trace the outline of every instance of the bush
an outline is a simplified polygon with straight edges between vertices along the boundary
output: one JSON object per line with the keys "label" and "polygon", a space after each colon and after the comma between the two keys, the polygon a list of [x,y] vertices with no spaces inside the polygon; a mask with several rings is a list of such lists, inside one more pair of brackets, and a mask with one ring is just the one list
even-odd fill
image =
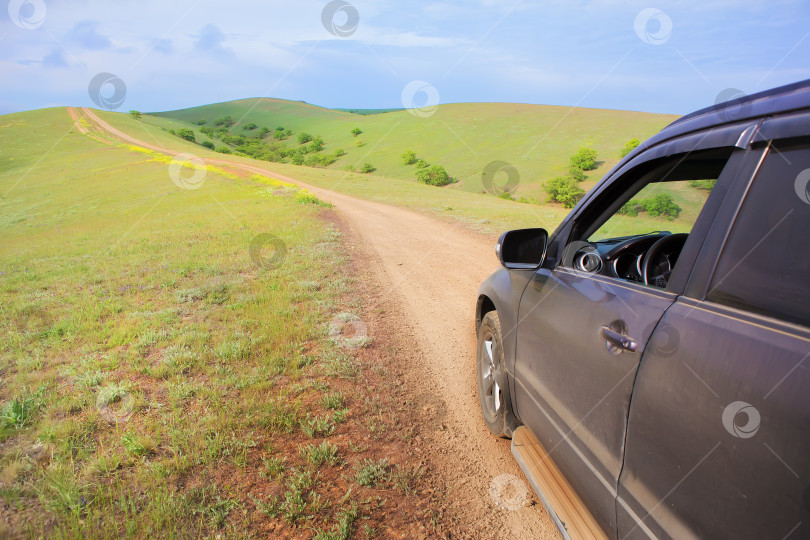
{"label": "bush", "polygon": [[402,154],[403,163],[406,165],[410,165],[416,163],[417,160],[415,152],[408,150]]}
{"label": "bush", "polygon": [[230,115],[225,117],[221,118],[215,120],[215,126],[219,126],[223,125],[227,127],[232,127],[235,122]]}
{"label": "bush", "polygon": [[415,163],[416,167],[419,169],[425,168],[429,166],[428,162],[427,162],[423,159],[418,159]]}
{"label": "bush", "polygon": [[269,132],[270,134],[270,129],[265,126],[261,128],[259,136],[260,138],[264,138]]}
{"label": "bush", "polygon": [[637,147],[638,147],[641,141],[637,138],[633,138],[628,141],[620,153],[620,157],[625,157]]}
{"label": "bush", "polygon": [[360,172],[363,173],[370,173],[375,171],[376,169],[373,165],[369,163],[365,163],[362,167]]}
{"label": "bush", "polygon": [[359,135],[364,132],[358,127],[356,127],[352,129],[351,132],[355,137],[359,136]]}
{"label": "bush", "polygon": [[629,201],[619,209],[618,214],[633,217],[637,216],[641,211],[644,211],[644,206],[643,202],[637,199],[632,199]]}
{"label": "bush", "polygon": [[704,190],[711,191],[716,183],[716,180],[689,180],[688,185],[694,188]]}
{"label": "bush", "polygon": [[258,127],[257,124],[254,123],[250,123],[246,125],[241,129],[249,131],[255,129]]}
{"label": "bush", "polygon": [[183,128],[177,130],[177,136],[178,136],[184,139],[192,142],[196,142],[194,133],[192,130]]}
{"label": "bush", "polygon": [[142,116],[142,113],[136,110],[130,110],[129,113],[133,119],[138,120],[140,120]]}
{"label": "bush", "polygon": [[307,146],[307,152],[320,152],[324,147],[324,140],[320,137],[315,137]]}
{"label": "bush", "polygon": [[618,214],[633,217],[637,216],[642,211],[646,212],[651,216],[660,216],[672,220],[678,217],[682,209],[673,199],[671,195],[662,193],[646,199],[632,199],[619,209]]}
{"label": "bush", "polygon": [[196,125],[200,125],[201,126],[206,124],[208,122],[204,119],[201,119],[196,122]]}
{"label": "bush", "polygon": [[587,178],[582,169],[575,167],[571,167],[569,170],[569,176],[573,179],[578,182],[582,182]]}
{"label": "bush", "polygon": [[573,208],[580,199],[584,196],[585,192],[577,186],[576,181],[568,177],[556,177],[546,182],[543,187],[544,190],[548,196],[548,200],[552,202],[557,202],[568,208]]}
{"label": "bush", "polygon": [[660,216],[665,217],[670,220],[677,218],[682,210],[680,206],[675,203],[671,195],[662,193],[643,201],[644,208],[647,213],[652,216]]}
{"label": "bush", "polygon": [[442,187],[453,182],[444,168],[439,165],[434,165],[420,169],[417,173],[417,180],[425,184]]}
{"label": "bush", "polygon": [[581,147],[570,159],[571,167],[578,168],[585,172],[596,168],[596,158],[597,154],[595,150],[587,147]]}
{"label": "bush", "polygon": [[215,146],[211,141],[206,140],[201,143],[201,145],[204,147],[212,150],[216,147]]}
{"label": "bush", "polygon": [[214,131],[212,128],[208,127],[200,127],[200,132],[206,135],[213,137],[214,135]]}
{"label": "bush", "polygon": [[244,136],[240,135],[222,135],[221,140],[227,144],[235,146],[240,146],[244,145],[246,141]]}
{"label": "bush", "polygon": [[216,152],[222,153],[225,154],[231,154],[232,152],[230,148],[226,146],[221,146],[216,148]]}
{"label": "bush", "polygon": [[341,148],[339,148],[335,150],[334,149],[333,156],[336,158],[340,157],[345,155],[347,153]]}
{"label": "bush", "polygon": [[302,144],[307,143],[313,140],[313,137],[309,134],[304,132],[300,132],[298,136],[298,140],[299,144]]}

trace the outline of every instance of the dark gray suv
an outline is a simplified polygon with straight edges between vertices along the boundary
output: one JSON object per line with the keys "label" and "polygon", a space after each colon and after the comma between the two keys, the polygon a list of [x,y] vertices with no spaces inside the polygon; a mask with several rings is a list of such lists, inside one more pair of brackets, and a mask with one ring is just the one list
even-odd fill
{"label": "dark gray suv", "polygon": [[674,122],[623,159],[581,201],[551,235],[541,228],[504,232],[495,249],[503,266],[480,286],[476,313],[478,386],[484,421],[495,435],[512,437],[512,452],[565,536],[623,538],[810,538],[810,177],[810,80],[700,110]]}

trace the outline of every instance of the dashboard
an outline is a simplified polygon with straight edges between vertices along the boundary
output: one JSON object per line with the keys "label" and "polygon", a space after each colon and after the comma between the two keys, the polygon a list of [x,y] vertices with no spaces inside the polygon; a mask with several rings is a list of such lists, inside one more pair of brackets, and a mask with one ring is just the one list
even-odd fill
{"label": "dashboard", "polygon": [[[648,274],[649,284],[665,288],[688,235],[682,234],[673,235],[668,232],[656,232],[643,235],[602,240],[579,247],[574,254],[571,266],[583,272],[596,273],[632,282],[645,283],[643,270],[646,257],[653,251]],[[650,249],[657,244],[656,250]]]}

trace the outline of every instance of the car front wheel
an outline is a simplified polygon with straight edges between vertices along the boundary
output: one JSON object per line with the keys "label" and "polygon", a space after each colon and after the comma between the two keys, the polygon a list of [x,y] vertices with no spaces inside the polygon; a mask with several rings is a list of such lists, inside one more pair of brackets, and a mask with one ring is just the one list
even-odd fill
{"label": "car front wheel", "polygon": [[506,436],[506,422],[508,405],[505,400],[505,377],[503,371],[503,357],[502,336],[500,324],[496,311],[491,311],[485,315],[478,330],[477,353],[477,374],[479,399],[484,420],[489,430],[494,434],[501,437]]}

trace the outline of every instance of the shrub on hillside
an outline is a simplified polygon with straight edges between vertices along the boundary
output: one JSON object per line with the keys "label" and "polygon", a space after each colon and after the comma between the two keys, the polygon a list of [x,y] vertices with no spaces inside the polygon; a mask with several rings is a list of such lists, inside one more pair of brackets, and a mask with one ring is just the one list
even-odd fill
{"label": "shrub on hillside", "polygon": [[620,153],[620,157],[625,157],[637,147],[638,147],[641,141],[637,138],[633,138],[628,141]]}
{"label": "shrub on hillside", "polygon": [[588,171],[596,168],[596,158],[597,154],[595,150],[587,147],[581,147],[570,159],[571,167],[579,168],[583,171]]}
{"label": "shrub on hillside", "polygon": [[200,127],[200,132],[204,134],[212,137],[214,136],[214,132],[213,128],[209,127]]}
{"label": "shrub on hillside", "polygon": [[226,116],[222,118],[220,118],[215,120],[215,124],[216,126],[220,126],[225,125],[223,126],[229,127],[233,126],[235,122],[232,118],[231,116]]}
{"label": "shrub on hillside", "polygon": [[682,210],[680,206],[674,201],[671,195],[662,193],[646,199],[632,199],[619,209],[618,214],[633,217],[637,216],[641,212],[647,212],[648,215],[665,217],[669,220],[673,220],[679,216]]}
{"label": "shrub on hillside", "polygon": [[313,136],[305,132],[301,132],[298,136],[298,140],[299,144],[304,144],[309,142],[313,140]]}
{"label": "shrub on hillside", "polygon": [[402,154],[403,163],[406,165],[410,165],[416,163],[417,160],[415,152],[408,150]]}
{"label": "shrub on hillside", "polygon": [[249,123],[249,124],[243,126],[242,130],[246,130],[248,131],[256,129],[258,127],[257,124],[253,123]]}
{"label": "shrub on hillside", "polygon": [[216,148],[216,152],[222,153],[225,154],[231,154],[232,152],[230,148],[226,146],[221,146]]}
{"label": "shrub on hillside", "polygon": [[307,152],[320,152],[324,147],[324,140],[320,137],[315,137],[307,146]]}
{"label": "shrub on hillside", "polygon": [[194,131],[189,129],[182,128],[177,130],[177,136],[178,136],[184,139],[192,142],[196,142],[195,137]]}
{"label": "shrub on hillside", "polygon": [[430,165],[423,159],[418,159],[415,163],[415,164],[418,169],[422,169],[427,167]]}
{"label": "shrub on hillside", "polygon": [[716,183],[716,180],[689,180],[688,185],[694,188],[704,190],[711,191]]}
{"label": "shrub on hillside", "polygon": [[574,180],[578,182],[582,182],[587,178],[582,169],[575,167],[571,167],[569,170],[569,176]]}
{"label": "shrub on hillside", "polygon": [[665,217],[670,220],[672,220],[678,217],[682,209],[679,205],[675,203],[671,195],[663,193],[660,193],[649,199],[643,201],[645,211],[652,216],[660,216]]}
{"label": "shrub on hillside", "polygon": [[356,127],[352,129],[351,132],[355,137],[359,136],[359,135],[364,132],[358,127]]}
{"label": "shrub on hillside", "polygon": [[142,116],[142,113],[136,110],[130,110],[129,113],[133,119],[138,120],[140,120]]}
{"label": "shrub on hillside", "polygon": [[618,210],[618,214],[633,217],[637,216],[640,212],[644,211],[644,205],[642,201],[637,199],[632,199],[626,203]]}
{"label": "shrub on hillside", "polygon": [[568,177],[555,177],[544,184],[543,188],[547,195],[550,202],[557,202],[568,208],[573,208],[576,204],[585,194],[584,190],[578,187],[576,181]]}
{"label": "shrub on hillside", "polygon": [[194,123],[196,123],[196,125],[200,125],[201,126],[206,124],[208,122],[204,119],[201,119]]}
{"label": "shrub on hillside", "polygon": [[201,143],[201,145],[204,147],[212,150],[216,147],[215,146],[211,141],[206,140]]}
{"label": "shrub on hillside", "polygon": [[453,182],[444,168],[439,165],[428,166],[417,171],[417,180],[425,184],[442,187]]}
{"label": "shrub on hillside", "polygon": [[369,163],[365,163],[362,167],[360,172],[365,173],[370,173],[375,171],[376,169],[373,165]]}

